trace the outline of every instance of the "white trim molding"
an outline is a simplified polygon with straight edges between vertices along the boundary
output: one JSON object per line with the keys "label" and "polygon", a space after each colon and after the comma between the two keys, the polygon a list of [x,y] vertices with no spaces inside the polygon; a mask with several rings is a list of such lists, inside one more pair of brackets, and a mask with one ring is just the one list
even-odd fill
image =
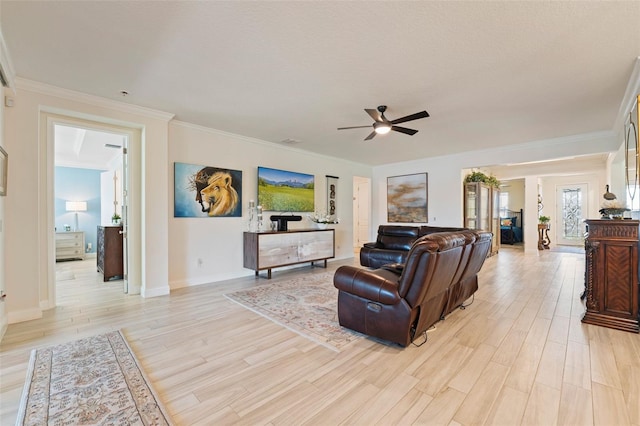
{"label": "white trim molding", "polygon": [[53,96],[104,108],[115,110],[119,112],[137,115],[168,122],[172,120],[175,114],[139,106],[117,101],[97,96],[61,88],[38,82],[17,77],[16,80],[16,88],[18,89],[30,91],[46,95]]}

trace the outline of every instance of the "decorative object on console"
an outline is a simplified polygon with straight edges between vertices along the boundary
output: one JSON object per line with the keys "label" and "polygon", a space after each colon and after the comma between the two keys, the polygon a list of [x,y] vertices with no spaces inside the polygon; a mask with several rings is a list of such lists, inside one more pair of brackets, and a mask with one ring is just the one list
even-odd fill
{"label": "decorative object on console", "polygon": [[310,212],[314,211],[314,175],[275,169],[264,167],[258,167],[258,203],[263,207],[265,211],[288,212]]}
{"label": "decorative object on console", "polygon": [[606,200],[602,202],[602,207],[599,211],[603,218],[616,219],[622,219],[625,211],[630,211],[623,202],[617,199],[616,195],[610,192],[609,191],[609,185],[606,185],[606,191],[603,197]]}
{"label": "decorative object on console", "polygon": [[174,217],[242,217],[242,171],[208,166],[197,165],[175,162],[174,167]]}
{"label": "decorative object on console", "polygon": [[75,224],[74,231],[79,231],[78,212],[83,211],[81,212],[87,211],[87,201],[68,201],[65,203],[66,211],[74,212],[75,216]]}
{"label": "decorative object on console", "polygon": [[327,214],[331,216],[337,217],[337,192],[338,180],[339,178],[334,176],[326,175],[327,193]]}
{"label": "decorative object on console", "polygon": [[328,225],[333,224],[338,224],[340,219],[335,216],[331,214],[314,212],[315,213],[307,215],[310,221],[314,223],[317,228],[322,229],[326,229]]}
{"label": "decorative object on console", "polygon": [[256,212],[255,209],[256,208],[254,199],[249,201],[248,214],[248,231],[251,232],[256,232],[257,230]]}
{"label": "decorative object on console", "polygon": [[395,222],[408,223],[428,223],[428,177],[427,173],[421,173],[417,174],[387,177],[387,220],[391,223]]}
{"label": "decorative object on console", "polygon": [[7,192],[7,187],[8,165],[8,155],[6,151],[0,146],[0,196],[6,196]]}
{"label": "decorative object on console", "polygon": [[288,231],[288,221],[301,221],[303,216],[295,215],[271,215],[270,220],[277,223],[277,231]]}

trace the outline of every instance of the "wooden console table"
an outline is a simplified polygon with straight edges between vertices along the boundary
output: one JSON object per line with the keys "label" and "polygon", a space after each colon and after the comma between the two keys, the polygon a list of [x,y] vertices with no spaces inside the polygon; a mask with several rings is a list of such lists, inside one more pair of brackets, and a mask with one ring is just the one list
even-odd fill
{"label": "wooden console table", "polygon": [[258,276],[260,270],[267,270],[267,278],[271,279],[271,272],[273,268],[309,262],[313,265],[317,261],[324,261],[324,267],[327,267],[327,259],[335,257],[335,229],[320,230],[306,229],[302,230],[275,232],[244,232],[244,268],[256,270],[254,275]]}
{"label": "wooden console table", "polygon": [[587,230],[585,241],[585,291],[582,298],[586,299],[586,310],[581,322],[637,333],[640,331],[640,318],[638,297],[639,293],[639,273],[638,254],[640,241],[639,236],[640,220],[605,220],[586,220]]}
{"label": "wooden console table", "polygon": [[546,224],[538,224],[538,232],[539,236],[538,243],[538,250],[550,249],[549,248],[551,242],[550,239],[548,235],[548,231],[550,227],[549,224],[544,223]]}

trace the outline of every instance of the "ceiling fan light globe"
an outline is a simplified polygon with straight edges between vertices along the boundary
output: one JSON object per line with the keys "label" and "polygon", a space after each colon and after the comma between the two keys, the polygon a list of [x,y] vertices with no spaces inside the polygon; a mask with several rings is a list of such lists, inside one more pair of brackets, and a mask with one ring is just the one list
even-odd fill
{"label": "ceiling fan light globe", "polygon": [[390,132],[391,128],[390,124],[384,123],[380,123],[378,122],[373,124],[374,129],[377,134],[386,134]]}

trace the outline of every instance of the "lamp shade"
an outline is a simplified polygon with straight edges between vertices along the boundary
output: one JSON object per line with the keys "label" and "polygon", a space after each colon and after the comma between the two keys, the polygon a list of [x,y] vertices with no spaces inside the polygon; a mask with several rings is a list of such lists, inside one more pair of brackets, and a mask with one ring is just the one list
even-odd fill
{"label": "lamp shade", "polygon": [[87,211],[87,202],[81,201],[67,201],[66,204],[66,211],[72,211],[76,212],[81,211]]}

